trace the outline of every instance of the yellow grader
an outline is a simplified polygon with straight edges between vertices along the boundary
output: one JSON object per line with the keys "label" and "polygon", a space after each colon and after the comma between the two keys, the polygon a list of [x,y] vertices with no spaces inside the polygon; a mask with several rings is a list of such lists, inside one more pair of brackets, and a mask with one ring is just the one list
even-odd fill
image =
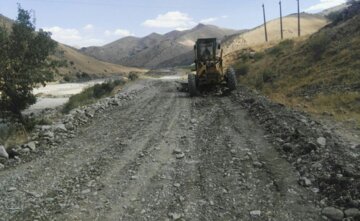
{"label": "yellow grader", "polygon": [[188,73],[188,84],[190,96],[197,96],[199,87],[206,85],[218,85],[226,82],[227,88],[231,91],[236,89],[237,84],[235,72],[233,68],[229,68],[225,73],[223,69],[222,54],[222,50],[219,43],[217,42],[216,38],[205,38],[203,39],[198,39],[194,47],[195,57],[195,64],[196,74],[192,73]]}

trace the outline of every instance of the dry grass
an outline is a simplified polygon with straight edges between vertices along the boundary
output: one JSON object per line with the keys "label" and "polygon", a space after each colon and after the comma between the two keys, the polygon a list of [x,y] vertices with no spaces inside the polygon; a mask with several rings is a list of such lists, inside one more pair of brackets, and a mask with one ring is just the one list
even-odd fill
{"label": "dry grass", "polygon": [[360,126],[360,95],[358,90],[360,83],[360,45],[359,30],[360,16],[334,27],[328,27],[313,35],[309,39],[301,41],[295,41],[291,44],[283,42],[272,48],[264,50],[263,57],[260,59],[241,60],[241,55],[234,56],[237,60],[237,65],[249,65],[249,74],[240,77],[239,81],[244,84],[261,91],[277,102],[316,114],[321,114],[332,115],[335,119],[343,121],[356,120]]}
{"label": "dry grass", "polygon": [[[264,26],[262,25],[248,32],[239,35],[226,42],[223,43],[224,53],[227,54],[237,51],[241,49],[250,47],[256,49],[256,48],[261,49],[267,48],[277,44],[281,40],[280,31],[280,21],[278,18],[267,23],[268,36],[269,42],[265,43],[264,30]],[[319,16],[307,14],[302,14],[301,18],[302,36],[308,36],[316,32],[327,24],[329,22],[324,18]],[[285,39],[290,39],[297,38],[297,16],[291,15],[283,18],[283,31]]]}

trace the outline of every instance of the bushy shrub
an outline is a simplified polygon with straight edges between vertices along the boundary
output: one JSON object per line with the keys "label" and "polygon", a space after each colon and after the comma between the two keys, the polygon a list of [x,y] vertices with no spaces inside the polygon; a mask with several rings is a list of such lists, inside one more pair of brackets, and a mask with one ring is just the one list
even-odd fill
{"label": "bushy shrub", "polygon": [[110,95],[116,87],[125,84],[125,80],[114,80],[116,81],[111,81],[105,82],[101,84],[97,84],[91,87],[87,88],[80,93],[75,95],[71,96],[68,101],[63,108],[63,113],[67,113],[71,110],[80,106],[83,106],[92,103],[98,99]]}
{"label": "bushy shrub", "polygon": [[316,61],[320,60],[324,52],[325,52],[331,41],[331,39],[326,31],[321,33],[309,39],[309,44],[308,44],[313,56],[312,58]]}
{"label": "bushy shrub", "polygon": [[113,88],[111,84],[112,83],[101,83],[103,84],[98,84],[94,85],[93,90],[93,97],[96,98],[100,98],[105,95],[111,92]]}
{"label": "bushy shrub", "polygon": [[258,61],[264,58],[265,54],[262,52],[256,52],[254,55],[254,60],[257,61]]}
{"label": "bushy shrub", "polygon": [[275,75],[273,71],[269,70],[264,70],[262,73],[262,78],[264,83],[272,83],[275,77]]}
{"label": "bushy shrub", "polygon": [[236,75],[237,74],[239,76],[243,76],[248,74],[249,70],[249,65],[245,63],[241,63],[235,66]]}
{"label": "bushy shrub", "polygon": [[139,77],[138,73],[134,72],[130,72],[128,78],[132,81],[133,81],[139,78]]}
{"label": "bushy shrub", "polygon": [[64,76],[63,79],[65,82],[70,82],[71,80],[69,76]]}
{"label": "bushy shrub", "polygon": [[268,53],[272,55],[274,55],[276,56],[289,49],[293,48],[294,44],[294,41],[289,39],[288,39],[286,40],[285,40],[281,42],[277,45],[267,50],[267,54]]}

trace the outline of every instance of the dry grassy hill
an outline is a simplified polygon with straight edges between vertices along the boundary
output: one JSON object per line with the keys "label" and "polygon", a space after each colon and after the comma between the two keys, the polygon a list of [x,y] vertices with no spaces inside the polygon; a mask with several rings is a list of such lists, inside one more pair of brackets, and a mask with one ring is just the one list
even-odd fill
{"label": "dry grassy hill", "polygon": [[145,70],[137,68],[128,67],[120,65],[100,61],[92,57],[87,56],[68,46],[59,43],[58,51],[55,57],[66,61],[66,66],[59,69],[59,74],[56,79],[77,80],[86,80],[94,78],[103,77],[109,77],[115,75],[125,75],[131,72],[144,72]]}
{"label": "dry grassy hill", "polygon": [[[275,19],[267,23],[268,36],[269,42],[265,44],[264,26],[262,25],[244,33],[238,34],[231,36],[226,39],[222,43],[225,55],[246,48],[250,47],[254,48],[259,46],[263,48],[264,46],[269,45],[269,46],[279,42],[281,40],[280,29],[280,19]],[[328,23],[327,19],[322,16],[318,15],[314,15],[303,13],[302,12],[301,17],[302,36],[306,36],[314,33],[323,27]],[[298,36],[297,27],[297,16],[296,14],[290,15],[283,18],[283,30],[285,39],[289,39],[294,38]]]}
{"label": "dry grassy hill", "polygon": [[[360,2],[359,8],[352,13],[354,16],[348,18],[342,15],[339,16],[340,20],[330,24],[311,36],[307,40],[301,41],[286,40],[275,46],[266,50],[265,53],[259,52],[254,55],[244,50],[242,55],[238,59],[235,65],[241,75],[239,79],[242,84],[250,86],[262,92],[278,102],[302,109],[309,112],[335,117],[336,119],[357,122],[360,126],[360,21]],[[344,15],[352,15],[349,12]]]}
{"label": "dry grassy hill", "polygon": [[0,15],[0,25],[1,27],[6,26],[4,27],[10,29],[13,22],[12,20],[6,17],[1,14]]}

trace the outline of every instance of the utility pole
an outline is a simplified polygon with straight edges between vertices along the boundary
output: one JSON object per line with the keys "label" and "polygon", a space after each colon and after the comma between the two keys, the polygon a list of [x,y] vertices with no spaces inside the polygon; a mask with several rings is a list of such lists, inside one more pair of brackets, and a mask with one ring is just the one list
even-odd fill
{"label": "utility pole", "polygon": [[263,6],[263,11],[264,23],[265,35],[265,39],[267,43],[268,41],[267,28],[266,21],[265,6],[263,3],[262,8]]}
{"label": "utility pole", "polygon": [[281,40],[283,40],[283,27],[282,12],[282,4],[281,0],[279,1],[280,11],[280,28],[281,36]]}
{"label": "utility pole", "polygon": [[298,8],[298,35],[300,38],[301,34],[300,19],[300,0],[297,0]]}

